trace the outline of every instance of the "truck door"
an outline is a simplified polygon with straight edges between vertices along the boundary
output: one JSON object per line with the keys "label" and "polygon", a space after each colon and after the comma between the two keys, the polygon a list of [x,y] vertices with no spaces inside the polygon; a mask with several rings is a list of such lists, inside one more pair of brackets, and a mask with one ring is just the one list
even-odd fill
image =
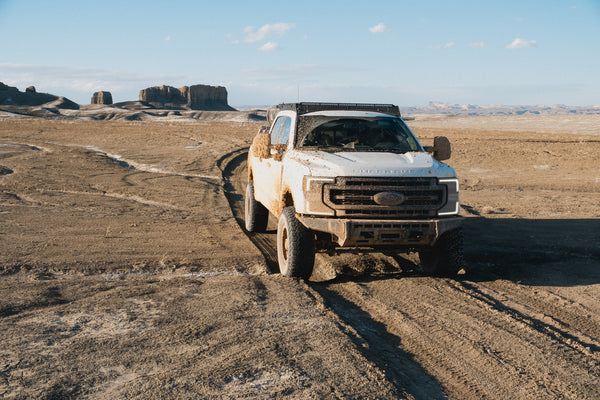
{"label": "truck door", "polygon": [[[269,173],[271,181],[273,184],[274,194],[278,203],[281,201],[282,197],[283,158],[287,149],[288,141],[292,127],[291,125],[292,119],[289,117],[282,117],[286,119],[280,132],[277,136],[277,138],[272,138],[272,143],[274,144],[271,148],[271,163],[269,167],[270,171]],[[276,206],[276,210],[280,211]]]}
{"label": "truck door", "polygon": [[280,160],[281,152],[278,141],[283,128],[290,117],[280,116],[273,124],[270,132],[271,138],[271,158],[261,159],[254,167],[255,195],[256,199],[267,207],[272,213],[277,211],[279,200],[279,192],[281,185],[281,171],[281,162],[275,160]]}

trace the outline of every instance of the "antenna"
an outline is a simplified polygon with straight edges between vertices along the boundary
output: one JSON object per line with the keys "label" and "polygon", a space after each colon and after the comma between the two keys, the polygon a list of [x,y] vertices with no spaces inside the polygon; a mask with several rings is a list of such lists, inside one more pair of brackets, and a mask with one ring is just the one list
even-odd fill
{"label": "antenna", "polygon": [[297,102],[300,102],[300,86],[298,83],[297,88]]}

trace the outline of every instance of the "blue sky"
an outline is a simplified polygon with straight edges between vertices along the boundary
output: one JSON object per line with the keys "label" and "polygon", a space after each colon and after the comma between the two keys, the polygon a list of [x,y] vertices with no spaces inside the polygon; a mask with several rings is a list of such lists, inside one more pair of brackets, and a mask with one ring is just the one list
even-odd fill
{"label": "blue sky", "polygon": [[261,105],[300,100],[308,101],[391,102],[402,106],[423,105],[432,100],[453,103],[526,105],[541,104],[600,105],[600,0],[408,1],[284,1],[163,1],[35,1],[0,0],[0,81],[23,90],[33,84],[39,91],[65,96],[81,104],[88,104],[94,91],[109,90],[115,101],[138,100],[139,89],[165,84],[176,86],[199,84],[225,85],[232,105]]}

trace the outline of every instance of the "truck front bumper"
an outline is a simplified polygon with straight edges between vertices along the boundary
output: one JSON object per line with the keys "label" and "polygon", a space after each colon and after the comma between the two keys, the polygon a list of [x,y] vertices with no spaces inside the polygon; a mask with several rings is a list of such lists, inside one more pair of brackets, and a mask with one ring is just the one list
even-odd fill
{"label": "truck front bumper", "polygon": [[387,220],[320,218],[301,215],[297,215],[298,220],[307,227],[313,230],[332,234],[334,242],[341,247],[401,246],[431,246],[445,232],[458,228],[462,223],[462,217],[419,220]]}

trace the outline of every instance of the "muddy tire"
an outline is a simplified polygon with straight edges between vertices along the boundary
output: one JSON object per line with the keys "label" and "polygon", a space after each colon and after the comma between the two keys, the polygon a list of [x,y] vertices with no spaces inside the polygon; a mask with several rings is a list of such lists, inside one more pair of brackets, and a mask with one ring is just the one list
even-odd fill
{"label": "muddy tire", "polygon": [[265,232],[267,227],[269,211],[264,206],[255,199],[254,192],[253,181],[249,181],[246,188],[245,199],[245,215],[244,217],[246,230],[250,232]]}
{"label": "muddy tire", "polygon": [[419,257],[421,267],[425,273],[438,276],[451,277],[455,276],[464,265],[463,254],[463,236],[462,229],[459,228],[445,233],[439,238],[434,246],[430,248],[419,250]]}
{"label": "muddy tire", "polygon": [[315,258],[315,252],[314,233],[299,222],[295,216],[295,211],[294,207],[285,207],[279,218],[277,234],[277,244],[278,262],[281,274],[288,277],[299,277],[307,280],[311,275],[313,270]]}

